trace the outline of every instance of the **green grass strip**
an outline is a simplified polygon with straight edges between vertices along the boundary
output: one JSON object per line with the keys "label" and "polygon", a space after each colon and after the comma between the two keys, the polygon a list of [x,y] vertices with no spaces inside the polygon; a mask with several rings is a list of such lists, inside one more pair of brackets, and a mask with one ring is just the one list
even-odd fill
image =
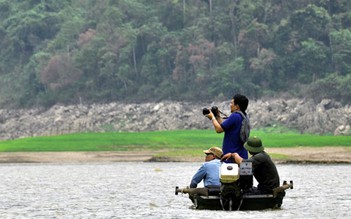
{"label": "green grass strip", "polygon": [[[223,134],[218,134],[213,130],[178,130],[174,131],[137,132],[120,132],[98,133],[82,133],[62,135],[24,138],[12,140],[0,141],[0,152],[28,152],[51,151],[121,151],[144,150],[176,150],[197,149],[202,150],[213,146],[217,146],[221,147]],[[295,132],[288,132],[282,133],[269,130],[253,130],[250,136],[258,136],[263,140],[263,144],[267,147],[286,147],[307,146],[312,147],[335,146],[351,146],[351,136],[327,136],[300,134]]]}

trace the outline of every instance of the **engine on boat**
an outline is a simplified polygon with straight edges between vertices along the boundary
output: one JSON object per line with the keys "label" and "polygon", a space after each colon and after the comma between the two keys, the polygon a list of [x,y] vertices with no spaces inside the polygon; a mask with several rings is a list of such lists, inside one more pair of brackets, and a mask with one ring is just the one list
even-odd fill
{"label": "engine on boat", "polygon": [[239,168],[237,164],[235,163],[222,163],[220,169],[220,179],[221,183],[231,183],[236,182],[239,178]]}
{"label": "engine on boat", "polygon": [[252,187],[253,183],[252,166],[252,162],[241,162],[240,167],[235,163],[221,163],[220,176],[221,185],[220,192],[220,199],[223,209],[230,210],[234,207],[234,208],[239,207],[242,199],[243,191],[244,190]]}

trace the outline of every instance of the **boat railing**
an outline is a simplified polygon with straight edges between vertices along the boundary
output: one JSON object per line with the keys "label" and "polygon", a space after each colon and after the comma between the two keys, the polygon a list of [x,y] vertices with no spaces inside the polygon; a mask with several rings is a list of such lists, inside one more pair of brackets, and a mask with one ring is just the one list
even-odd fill
{"label": "boat railing", "polygon": [[[246,198],[274,198],[280,193],[290,188],[291,189],[293,189],[293,182],[291,179],[290,183],[287,183],[287,181],[284,181],[282,186],[277,187],[273,189],[273,194],[260,194],[256,195],[250,194],[243,194],[243,197]],[[209,196],[209,189],[205,187],[203,188],[190,188],[188,187],[184,188],[180,188],[177,186],[176,185],[175,191],[175,195],[178,195],[178,193],[182,193],[186,194],[195,195],[195,194],[205,196]]]}

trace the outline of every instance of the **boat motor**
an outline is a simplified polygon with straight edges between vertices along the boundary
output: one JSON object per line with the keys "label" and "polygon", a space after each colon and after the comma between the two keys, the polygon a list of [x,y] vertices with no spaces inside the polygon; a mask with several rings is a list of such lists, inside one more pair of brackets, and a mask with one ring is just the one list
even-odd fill
{"label": "boat motor", "polygon": [[222,163],[220,167],[220,179],[221,183],[232,183],[236,182],[239,178],[239,169],[237,164],[235,163]]}
{"label": "boat motor", "polygon": [[220,194],[220,202],[223,210],[230,210],[237,209],[242,199],[242,194],[241,190],[239,186],[239,179],[240,177],[238,164],[234,163],[222,163],[220,169],[220,179],[221,183]]}

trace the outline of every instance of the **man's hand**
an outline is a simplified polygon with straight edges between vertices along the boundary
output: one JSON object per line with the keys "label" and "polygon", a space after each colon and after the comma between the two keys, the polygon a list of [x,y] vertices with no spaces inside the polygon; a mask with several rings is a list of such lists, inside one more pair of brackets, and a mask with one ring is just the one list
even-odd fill
{"label": "man's hand", "polygon": [[222,121],[220,117],[218,118],[215,117],[212,111],[209,112],[211,113],[204,115],[211,120],[216,132],[219,133],[225,132],[224,131],[222,127],[221,124]]}
{"label": "man's hand", "polygon": [[232,154],[233,157],[235,161],[235,163],[240,164],[243,160],[243,159],[239,154],[235,152],[235,153]]}
{"label": "man's hand", "polygon": [[210,113],[205,115],[205,116],[211,120],[212,120],[213,117],[214,119],[214,116],[211,110],[210,109]]}
{"label": "man's hand", "polygon": [[221,159],[221,161],[224,161],[230,159],[232,157],[232,153],[228,153],[224,155],[223,155]]}

